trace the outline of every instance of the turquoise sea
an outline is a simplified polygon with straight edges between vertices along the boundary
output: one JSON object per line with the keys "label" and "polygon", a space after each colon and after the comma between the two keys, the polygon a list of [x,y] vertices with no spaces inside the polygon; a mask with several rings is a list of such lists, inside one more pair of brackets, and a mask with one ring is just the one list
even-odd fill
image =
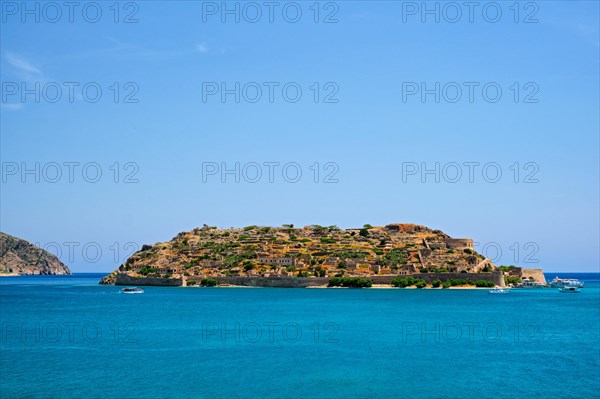
{"label": "turquoise sea", "polygon": [[146,287],[144,295],[120,295],[118,287],[96,285],[102,274],[77,274],[70,276],[1,277],[0,282],[0,397],[5,398],[459,398],[600,398],[600,274],[557,274],[584,279],[586,286],[579,294],[562,294],[555,289],[513,290],[509,295],[491,295],[485,290],[208,288]]}

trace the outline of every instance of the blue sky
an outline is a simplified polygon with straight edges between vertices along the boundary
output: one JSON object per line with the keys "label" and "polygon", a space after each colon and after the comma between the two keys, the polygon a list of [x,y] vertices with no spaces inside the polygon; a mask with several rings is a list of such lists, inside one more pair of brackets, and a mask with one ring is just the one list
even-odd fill
{"label": "blue sky", "polygon": [[[28,14],[20,2],[3,2],[0,40],[2,193],[0,230],[52,248],[76,272],[111,271],[132,251],[130,246],[169,240],[179,232],[205,224],[221,226],[337,224],[340,228],[410,221],[442,230],[454,237],[471,237],[498,263],[543,268],[548,271],[599,271],[599,10],[597,1],[521,2],[515,9],[512,2],[479,2],[469,22],[469,10],[457,3],[428,3],[439,15],[423,13],[422,2],[360,1],[318,3],[319,16],[313,2],[276,2],[271,23],[264,3],[227,3],[241,14],[222,14],[222,2],[121,2],[117,16],[111,3],[100,3],[100,15],[90,2],[78,2],[69,22],[69,9],[55,10],[30,1]],[[239,103],[231,93],[221,99],[221,86],[233,91],[239,82]],[[239,165],[239,184],[234,173],[220,177],[221,166],[232,169]],[[439,174],[420,175],[423,168],[435,170],[438,163]],[[253,183],[257,164],[263,176]],[[205,174],[215,164],[220,170],[214,175]],[[269,163],[275,169],[272,181],[268,178]],[[252,23],[257,7],[262,17]],[[421,98],[421,88],[434,91]],[[298,167],[303,175],[293,183]],[[293,102],[298,86],[303,93]],[[463,176],[455,179],[458,164]],[[497,87],[503,92],[495,102]],[[468,165],[474,166],[471,182]],[[468,87],[474,87],[471,102]]]}

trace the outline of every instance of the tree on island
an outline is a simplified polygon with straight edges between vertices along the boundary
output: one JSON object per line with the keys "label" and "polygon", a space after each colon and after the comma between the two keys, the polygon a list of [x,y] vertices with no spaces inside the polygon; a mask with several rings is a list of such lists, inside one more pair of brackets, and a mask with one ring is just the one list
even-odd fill
{"label": "tree on island", "polygon": [[210,287],[215,286],[219,285],[218,284],[217,280],[210,278],[205,278],[201,280],[201,286]]}

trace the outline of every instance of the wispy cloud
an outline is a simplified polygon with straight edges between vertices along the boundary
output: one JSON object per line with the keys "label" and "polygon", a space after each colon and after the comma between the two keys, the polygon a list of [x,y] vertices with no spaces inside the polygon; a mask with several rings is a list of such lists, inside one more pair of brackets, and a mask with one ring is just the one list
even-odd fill
{"label": "wispy cloud", "polygon": [[32,65],[32,63],[25,59],[19,56],[9,52],[10,53],[6,53],[5,58],[10,65],[25,73],[42,75],[42,73],[39,69]]}
{"label": "wispy cloud", "polygon": [[29,60],[23,56],[10,52],[6,52],[3,57],[3,60],[10,66],[9,73],[26,82],[42,83],[47,81],[42,70]]}
{"label": "wispy cloud", "polygon": [[[7,52],[3,54],[2,59],[3,63],[9,67],[6,68],[6,74],[24,82],[28,84],[44,84],[48,81],[41,68],[35,65],[35,63],[23,56],[12,52]],[[0,109],[10,111],[18,111],[25,108],[25,103],[16,103],[2,102],[0,105]]]}
{"label": "wispy cloud", "polygon": [[204,54],[210,52],[210,48],[206,42],[202,42],[183,48],[154,49],[122,42],[114,38],[107,38],[111,45],[104,48],[90,50],[82,52],[69,54],[65,54],[59,57],[62,60],[72,60],[86,58],[108,57],[110,56],[122,58],[149,58],[157,60],[164,59],[170,59],[194,55],[199,53]]}
{"label": "wispy cloud", "polygon": [[20,110],[24,108],[24,104],[20,103],[1,103],[0,105],[0,109],[11,111],[16,111]]}
{"label": "wispy cloud", "polygon": [[205,42],[201,42],[196,45],[196,49],[200,52],[203,53],[207,53],[209,50]]}

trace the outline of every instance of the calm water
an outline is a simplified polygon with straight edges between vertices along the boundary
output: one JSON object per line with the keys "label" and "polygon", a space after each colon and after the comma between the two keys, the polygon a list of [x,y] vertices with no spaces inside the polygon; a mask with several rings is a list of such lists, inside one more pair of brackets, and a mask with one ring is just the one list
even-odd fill
{"label": "calm water", "polygon": [[178,397],[263,398],[375,398],[394,397],[427,398],[568,398],[600,398],[600,287],[599,274],[567,274],[585,281],[588,286],[578,294],[563,294],[554,289],[512,291],[509,295],[489,295],[486,290],[391,290],[211,288],[146,287],[144,295],[123,295],[117,287],[96,285],[101,275],[0,278],[1,351],[0,362],[1,398],[39,398],[173,398]]}

